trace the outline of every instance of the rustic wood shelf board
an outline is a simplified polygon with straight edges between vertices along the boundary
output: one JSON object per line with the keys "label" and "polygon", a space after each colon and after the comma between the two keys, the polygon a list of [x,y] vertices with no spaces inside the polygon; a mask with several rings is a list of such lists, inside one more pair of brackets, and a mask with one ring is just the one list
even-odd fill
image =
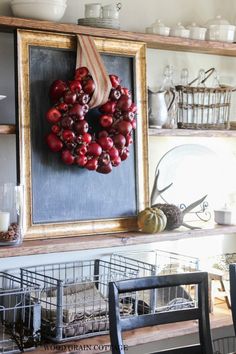
{"label": "rustic wood shelf board", "polygon": [[0,258],[4,258],[20,256],[24,256],[38,254],[44,254],[74,251],[82,251],[84,250],[135,245],[178,240],[189,238],[200,238],[210,236],[225,234],[236,233],[236,226],[216,226],[208,229],[188,230],[180,229],[172,231],[166,231],[156,234],[147,234],[136,232],[126,232],[109,234],[73,237],[43,240],[24,241],[23,244],[17,247],[0,247]]}
{"label": "rustic wood shelf board", "polygon": [[16,132],[16,126],[14,125],[0,125],[0,134],[15,134]]}
{"label": "rustic wood shelf board", "polygon": [[82,34],[99,37],[125,40],[129,40],[145,42],[149,48],[171,50],[178,51],[195,52],[199,53],[232,56],[236,56],[236,44],[219,42],[194,40],[175,37],[168,37],[151,34],[133,32],[110,29],[87,27],[74,24],[64,23],[60,23],[44,21],[25,19],[4,16],[0,16],[0,28],[10,31],[19,28],[40,30],[74,34]]}
{"label": "rustic wood shelf board", "polygon": [[149,128],[149,136],[159,136],[157,137],[164,136],[172,136],[179,137],[177,136],[191,137],[195,136],[200,137],[236,137],[236,130],[204,130],[184,129],[159,129]]}

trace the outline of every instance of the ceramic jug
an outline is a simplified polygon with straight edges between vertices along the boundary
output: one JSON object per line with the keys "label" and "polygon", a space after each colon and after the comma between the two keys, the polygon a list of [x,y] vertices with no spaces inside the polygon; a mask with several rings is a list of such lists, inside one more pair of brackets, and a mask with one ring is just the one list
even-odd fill
{"label": "ceramic jug", "polygon": [[[148,109],[149,117],[149,126],[152,128],[156,128],[160,129],[167,121],[168,117],[168,113],[172,106],[175,100],[175,92],[172,90],[163,90],[154,92],[149,89],[148,90],[148,97],[149,111]],[[166,103],[166,98],[167,94],[170,98],[170,99],[168,103]]]}

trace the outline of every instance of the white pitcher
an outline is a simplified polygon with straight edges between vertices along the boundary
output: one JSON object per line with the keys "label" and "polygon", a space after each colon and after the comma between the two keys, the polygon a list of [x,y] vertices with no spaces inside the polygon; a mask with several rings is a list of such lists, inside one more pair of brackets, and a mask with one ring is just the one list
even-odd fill
{"label": "white pitcher", "polygon": [[[172,90],[162,91],[158,91],[154,92],[149,89],[148,90],[148,101],[149,107],[148,111],[149,115],[149,126],[152,128],[156,128],[160,129],[167,122],[168,116],[168,112],[171,108],[175,100],[175,92]],[[165,97],[167,94],[170,98],[171,97],[169,102],[167,105]]]}

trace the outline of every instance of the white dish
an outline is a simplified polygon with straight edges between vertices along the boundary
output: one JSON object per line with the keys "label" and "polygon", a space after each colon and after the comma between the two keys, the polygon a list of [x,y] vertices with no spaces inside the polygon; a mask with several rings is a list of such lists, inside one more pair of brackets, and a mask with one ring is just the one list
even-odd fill
{"label": "white dish", "polygon": [[231,43],[234,41],[235,31],[234,29],[220,29],[217,27],[210,27],[207,32],[207,39],[214,41],[227,42]]}
{"label": "white dish", "polygon": [[214,210],[214,219],[217,224],[222,225],[232,225],[236,224],[236,213],[229,209],[224,208],[219,210]]}
{"label": "white dish", "polygon": [[178,37],[189,38],[190,33],[189,29],[186,29],[180,22],[178,23],[177,24],[177,25],[171,28],[170,31],[169,35],[173,37]]}
{"label": "white dish", "polygon": [[156,168],[156,174],[159,169],[160,173],[158,184],[158,188],[161,189],[172,183],[174,184],[160,196],[166,202],[180,206],[183,202],[186,206],[208,194],[207,199],[212,209],[218,205],[219,205],[219,193],[217,192],[222,184],[221,175],[221,166],[219,157],[215,152],[204,146],[196,144],[185,144],[176,147],[168,151],[160,160]]}
{"label": "white dish", "polygon": [[189,38],[197,40],[205,40],[206,33],[207,29],[205,27],[201,27],[196,24],[197,23],[192,23],[188,28],[190,32]]}
{"label": "white dish", "polygon": [[107,28],[119,29],[120,28],[120,24],[119,20],[110,19],[106,19],[98,18],[99,19],[93,18],[81,18],[83,19],[78,19],[78,24],[81,25],[94,27]]}
{"label": "white dish", "polygon": [[0,100],[2,100],[6,98],[6,96],[2,95],[0,95]]}

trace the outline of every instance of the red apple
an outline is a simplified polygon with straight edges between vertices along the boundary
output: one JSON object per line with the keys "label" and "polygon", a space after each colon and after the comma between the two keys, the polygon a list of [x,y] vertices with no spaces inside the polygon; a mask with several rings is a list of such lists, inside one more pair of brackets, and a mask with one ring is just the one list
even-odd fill
{"label": "red apple", "polygon": [[92,137],[89,133],[85,133],[81,135],[81,142],[82,142],[86,144],[90,144],[91,140],[92,142]]}
{"label": "red apple", "polygon": [[80,81],[78,80],[73,80],[69,82],[69,88],[71,92],[75,93],[79,93],[81,91],[82,87],[82,85]]}
{"label": "red apple", "polygon": [[62,139],[66,142],[73,142],[75,138],[75,135],[73,131],[68,129],[67,129],[63,131],[62,134]]}
{"label": "red apple", "polygon": [[61,121],[61,126],[65,129],[71,129],[74,123],[74,121],[71,117],[67,116],[64,116]]}
{"label": "red apple", "polygon": [[84,118],[84,111],[83,106],[78,103],[75,103],[69,111],[69,115],[73,117],[80,119],[78,120],[83,120]]}
{"label": "red apple", "polygon": [[116,130],[117,128],[118,132],[125,136],[125,135],[129,134],[132,130],[132,124],[130,122],[122,120],[123,121],[118,122],[117,126],[116,124]]}
{"label": "red apple", "polygon": [[65,91],[64,97],[64,101],[65,103],[73,105],[76,101],[77,96],[75,95],[77,94],[71,91],[67,91],[66,93]]}
{"label": "red apple", "polygon": [[116,134],[118,135],[113,136],[113,141],[116,148],[121,149],[125,146],[126,142],[126,138],[121,134]]}
{"label": "red apple", "polygon": [[82,88],[83,86],[83,90],[86,94],[91,95],[92,95],[93,91],[94,93],[95,88],[95,84],[93,80],[94,79],[89,79],[83,84]]}
{"label": "red apple", "polygon": [[124,87],[122,88],[121,89],[121,93],[131,98],[131,93],[129,89]]}
{"label": "red apple", "polygon": [[129,112],[125,112],[123,115],[123,119],[126,121],[132,122],[133,121],[135,117],[135,113],[131,112],[133,111],[127,111]]}
{"label": "red apple", "polygon": [[111,172],[112,170],[112,164],[110,163],[106,164],[108,165],[104,165],[98,166],[96,171],[103,174],[107,174]]}
{"label": "red apple", "polygon": [[72,165],[74,162],[75,158],[69,150],[63,150],[62,153],[62,159],[64,163],[68,165]]}
{"label": "red apple", "polygon": [[80,156],[85,155],[87,152],[87,147],[84,145],[81,146],[76,149],[76,154]]}
{"label": "red apple", "polygon": [[110,80],[112,85],[112,87],[116,89],[120,84],[120,80],[118,76],[116,75],[109,75]]}
{"label": "red apple", "polygon": [[116,89],[112,89],[110,92],[110,95],[109,96],[110,100],[115,101],[116,101],[121,97],[121,93],[120,91]]}
{"label": "red apple", "polygon": [[59,133],[61,129],[60,128],[58,125],[52,125],[51,129],[52,133],[57,134]]}
{"label": "red apple", "polygon": [[86,67],[80,67],[76,69],[75,74],[75,78],[76,80],[80,80],[86,77],[89,73],[88,68]]}
{"label": "red apple", "polygon": [[127,147],[123,149],[120,155],[120,157],[122,161],[126,160],[129,156],[129,151]]}
{"label": "red apple", "polygon": [[103,152],[100,156],[98,160],[98,162],[99,166],[104,165],[106,165],[110,163],[110,156],[109,154],[105,152],[105,153]]}
{"label": "red apple", "polygon": [[119,156],[119,152],[118,149],[117,149],[113,146],[109,151],[110,159],[113,160]]}
{"label": "red apple", "polygon": [[84,167],[86,164],[88,160],[86,156],[84,155],[80,155],[82,156],[77,156],[75,159],[75,164],[80,165],[78,166]]}
{"label": "red apple", "polygon": [[129,109],[131,106],[132,102],[131,98],[126,95],[122,94],[120,98],[117,103],[117,108],[124,112],[129,110]]}
{"label": "red apple", "polygon": [[57,109],[62,112],[66,112],[68,109],[68,105],[64,102],[62,102],[57,105]]}
{"label": "red apple", "polygon": [[46,118],[48,121],[48,122],[53,124],[58,123],[61,119],[62,116],[60,111],[58,109],[54,108],[50,108],[47,112],[46,114]]}
{"label": "red apple", "polygon": [[88,94],[84,93],[80,93],[77,98],[77,102],[78,100],[79,104],[84,105],[88,103],[90,99],[90,96]]}
{"label": "red apple", "polygon": [[105,137],[107,137],[109,135],[107,131],[105,130],[103,130],[98,133],[98,138]]}
{"label": "red apple", "polygon": [[135,118],[131,123],[132,124],[132,128],[135,130],[137,125],[136,120]]}
{"label": "red apple", "polygon": [[99,118],[99,122],[102,127],[105,128],[110,127],[112,125],[113,121],[113,120],[112,116],[108,115],[101,115]]}
{"label": "red apple", "polygon": [[46,137],[46,141],[49,147],[53,152],[57,152],[61,150],[63,148],[63,144],[62,142],[55,134],[51,133]]}
{"label": "red apple", "polygon": [[125,146],[127,147],[133,143],[133,140],[131,135],[127,135],[126,138],[126,142]]}
{"label": "red apple", "polygon": [[77,121],[79,122],[75,123],[75,129],[78,134],[83,134],[88,132],[89,128],[88,122],[85,120],[81,120],[83,121]]}
{"label": "red apple", "polygon": [[60,98],[64,96],[64,94],[67,89],[67,85],[64,81],[60,80],[57,80],[53,82],[50,88],[49,93],[51,99],[53,103],[57,102]]}
{"label": "red apple", "polygon": [[102,149],[106,151],[111,149],[113,146],[113,140],[109,137],[100,137],[98,140],[99,145],[103,148]]}
{"label": "red apple", "polygon": [[99,144],[95,142],[92,142],[88,145],[88,149],[87,153],[89,156],[93,156],[96,157],[100,156],[102,152],[102,148]]}
{"label": "red apple", "polygon": [[132,111],[130,112],[136,113],[137,111],[137,107],[135,103],[132,103],[129,109],[129,111]]}
{"label": "red apple", "polygon": [[101,106],[99,107],[101,108],[99,108],[102,113],[109,114],[113,114],[115,111],[116,106],[116,102],[114,101],[107,101],[106,103]]}
{"label": "red apple", "polygon": [[120,156],[118,156],[116,157],[113,159],[112,158],[111,164],[112,162],[112,166],[117,167],[119,164],[120,166],[121,160]]}
{"label": "red apple", "polygon": [[89,159],[85,166],[88,170],[96,170],[98,166],[98,162],[97,158],[91,158],[93,159]]}

